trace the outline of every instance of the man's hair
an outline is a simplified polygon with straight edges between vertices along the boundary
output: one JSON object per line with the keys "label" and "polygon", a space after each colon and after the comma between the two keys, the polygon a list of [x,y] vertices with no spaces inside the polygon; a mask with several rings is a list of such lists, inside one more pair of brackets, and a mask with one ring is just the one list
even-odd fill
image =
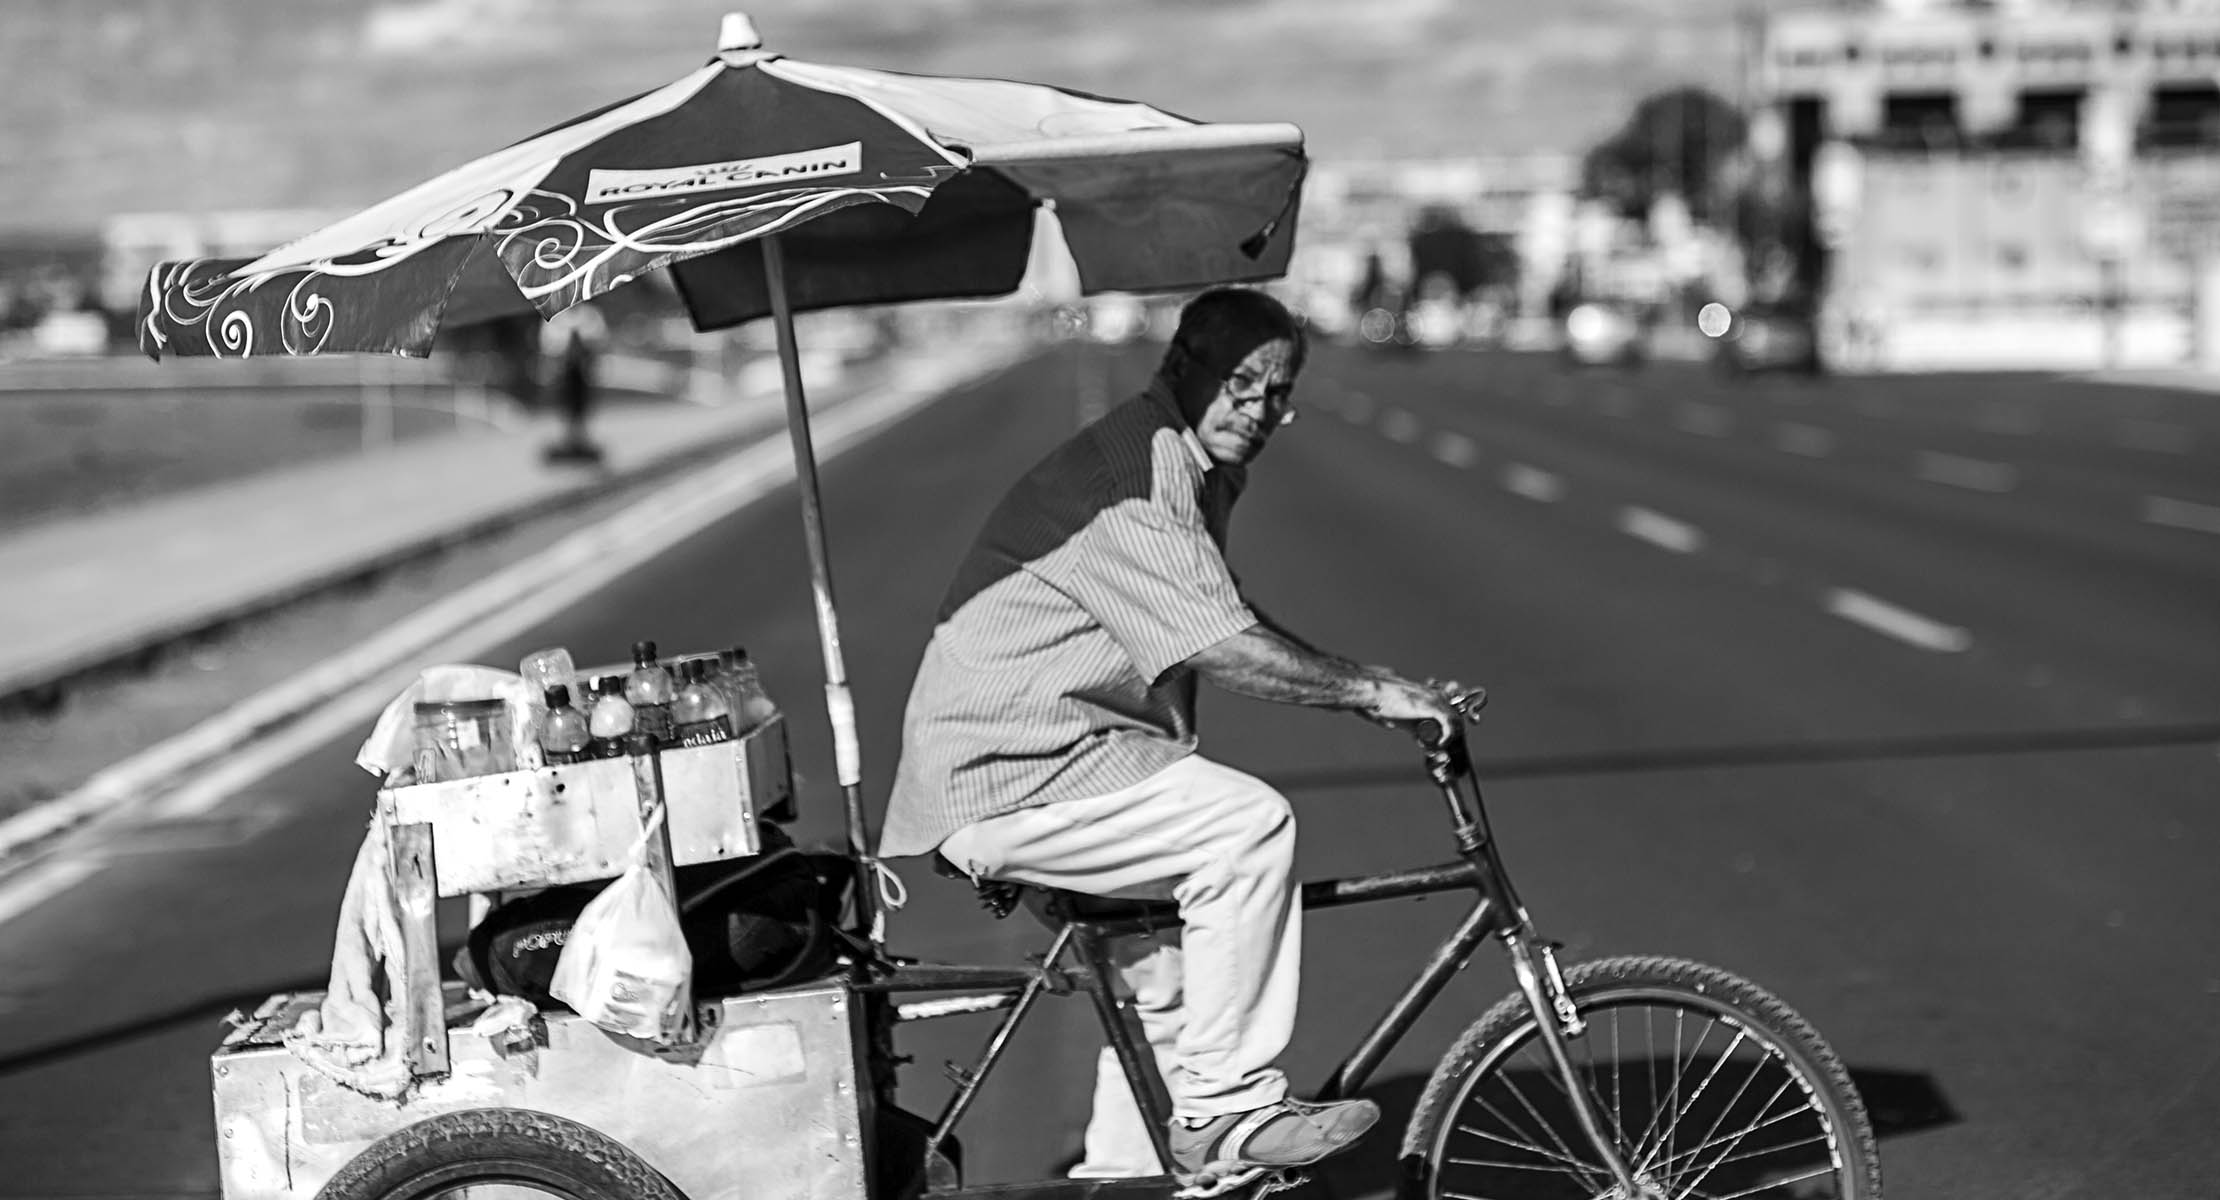
{"label": "man's hair", "polygon": [[1161,369],[1168,373],[1180,372],[1190,362],[1221,373],[1230,370],[1257,345],[1283,337],[1294,343],[1292,365],[1299,369],[1307,352],[1307,340],[1300,322],[1278,300],[1261,291],[1242,288],[1214,288],[1195,297],[1184,306]]}

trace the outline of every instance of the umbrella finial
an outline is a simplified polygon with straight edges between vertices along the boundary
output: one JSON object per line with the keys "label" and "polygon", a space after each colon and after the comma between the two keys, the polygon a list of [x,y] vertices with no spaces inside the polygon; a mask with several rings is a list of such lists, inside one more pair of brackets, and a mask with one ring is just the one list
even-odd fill
{"label": "umbrella finial", "polygon": [[720,31],[718,49],[720,53],[727,53],[760,49],[762,45],[761,38],[747,14],[740,12],[729,12],[723,15]]}

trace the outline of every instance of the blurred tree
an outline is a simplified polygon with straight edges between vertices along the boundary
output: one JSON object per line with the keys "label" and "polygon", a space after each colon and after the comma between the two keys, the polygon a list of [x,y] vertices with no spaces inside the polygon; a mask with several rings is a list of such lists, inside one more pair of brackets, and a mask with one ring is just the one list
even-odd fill
{"label": "blurred tree", "polygon": [[1468,297],[1488,286],[1515,286],[1520,265],[1510,235],[1472,230],[1455,210],[1440,206],[1428,206],[1415,215],[1407,241],[1411,257],[1413,286],[1422,289],[1430,278],[1443,278],[1458,297]]}
{"label": "blurred tree", "polygon": [[1641,100],[1621,128],[1588,151],[1582,163],[1582,194],[1608,200],[1624,215],[1635,218],[1646,216],[1656,198],[1667,191],[1681,195],[1695,221],[1716,225],[1734,204],[1742,174],[1747,123],[1741,112],[1729,101],[1703,87],[1688,86],[1655,93]]}

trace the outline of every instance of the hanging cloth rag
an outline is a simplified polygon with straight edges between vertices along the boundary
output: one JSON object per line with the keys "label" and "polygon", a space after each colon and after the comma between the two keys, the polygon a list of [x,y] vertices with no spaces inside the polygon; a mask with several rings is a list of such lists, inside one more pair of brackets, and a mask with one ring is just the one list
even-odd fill
{"label": "hanging cloth rag", "polygon": [[340,908],[328,987],[321,1007],[304,1012],[282,1039],[293,1054],[337,1083],[373,1097],[394,1100],[406,1093],[412,1081],[405,1048],[392,1033],[398,1024],[399,1006],[408,1002],[402,982],[409,977],[398,901],[391,883],[388,848],[382,826],[374,821],[356,856]]}

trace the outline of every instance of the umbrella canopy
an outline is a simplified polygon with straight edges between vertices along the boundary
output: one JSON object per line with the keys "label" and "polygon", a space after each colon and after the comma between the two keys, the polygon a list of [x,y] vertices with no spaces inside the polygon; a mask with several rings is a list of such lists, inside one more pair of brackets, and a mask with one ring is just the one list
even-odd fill
{"label": "umbrella canopy", "polygon": [[1180,288],[1279,277],[1287,267],[1304,164],[1300,130],[1288,124],[1207,125],[1142,104],[1005,80],[924,76],[800,62],[762,50],[745,18],[728,18],[719,56],[674,82],[518,142],[255,259],[194,259],[157,266],[140,301],[139,342],[146,353],[231,356],[344,352],[429,353],[437,329],[535,309],[544,317],[668,265],[699,329],[719,329],[773,312],[766,258],[741,244],[776,233],[783,249],[785,299],[793,312],[864,303],[1006,295],[1022,281],[1038,206],[1052,203],[1086,292]]}

